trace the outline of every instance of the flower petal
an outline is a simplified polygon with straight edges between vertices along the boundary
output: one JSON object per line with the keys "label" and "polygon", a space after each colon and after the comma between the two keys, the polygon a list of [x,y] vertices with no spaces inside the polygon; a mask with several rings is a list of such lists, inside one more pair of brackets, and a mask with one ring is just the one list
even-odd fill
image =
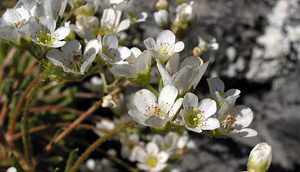
{"label": "flower petal", "polygon": [[130,19],[126,19],[122,21],[121,22],[118,27],[117,32],[120,32],[125,30],[129,28],[130,26]]}
{"label": "flower petal", "polygon": [[146,145],[146,149],[147,153],[151,155],[155,155],[158,154],[159,150],[158,146],[156,146],[158,145],[153,142],[151,142]]}
{"label": "flower petal", "polygon": [[58,48],[64,46],[66,43],[66,41],[55,41],[50,47],[54,48]]}
{"label": "flower petal", "polygon": [[61,40],[68,36],[70,32],[70,28],[68,27],[61,27],[57,29],[54,33],[54,36],[58,39],[56,40]]}
{"label": "flower petal", "polygon": [[48,29],[49,29],[50,33],[54,33],[54,31],[56,27],[56,23],[55,19],[49,16],[44,16],[46,17],[41,17],[39,20],[40,23]]}
{"label": "flower petal", "polygon": [[188,93],[184,96],[183,103],[183,107],[185,110],[189,110],[193,108],[197,108],[198,106],[198,98],[195,94],[188,92],[190,93]]}
{"label": "flower petal", "polygon": [[144,42],[145,47],[149,50],[153,50],[156,49],[157,45],[155,41],[152,37],[145,39]]}
{"label": "flower petal", "polygon": [[162,45],[166,47],[169,47],[174,45],[176,40],[176,38],[173,32],[169,30],[165,30],[161,32],[157,35],[156,41],[158,46],[162,46]]}
{"label": "flower petal", "polygon": [[249,137],[254,137],[258,135],[256,134],[258,134],[256,130],[249,128],[244,128],[240,130],[234,130],[232,134],[233,136],[240,137],[244,137],[248,138]]}
{"label": "flower petal", "polygon": [[172,48],[172,51],[177,53],[182,51],[183,50],[185,46],[183,42],[181,41],[177,42]]}
{"label": "flower petal", "polygon": [[233,113],[236,117],[235,127],[240,128],[240,129],[243,128],[248,127],[251,123],[253,119],[253,114],[252,110],[248,107],[243,105],[239,105],[234,108],[234,112]]}
{"label": "flower petal", "polygon": [[215,118],[209,118],[204,121],[204,125],[201,127],[203,131],[204,130],[213,130],[219,128],[220,126],[219,120]]}
{"label": "flower petal", "polygon": [[222,92],[220,93],[224,92],[225,86],[222,80],[216,77],[214,78],[208,78],[207,80],[209,88],[210,94],[212,97],[213,98],[215,99],[215,95],[216,97],[215,93],[216,91],[218,92]]}
{"label": "flower petal", "polygon": [[161,76],[162,82],[163,80],[163,85],[167,85],[171,84],[172,79],[170,75],[161,64],[158,60],[157,63],[158,70]]}
{"label": "flower petal", "polygon": [[74,40],[70,41],[68,41],[61,49],[65,55],[69,56],[71,54],[80,54],[80,55],[82,54],[81,49],[82,46],[81,45],[79,42],[80,41]]}
{"label": "flower petal", "polygon": [[118,47],[118,40],[116,36],[117,35],[111,34],[109,35],[105,35],[103,38],[103,45],[105,48],[112,49],[117,49]]}
{"label": "flower petal", "polygon": [[145,114],[135,109],[130,109],[128,112],[128,113],[133,119],[133,120],[142,125],[147,126],[149,125],[145,123],[147,122],[146,121],[148,117],[147,114]]}
{"label": "flower petal", "polygon": [[170,108],[168,119],[173,119],[173,118],[177,113],[179,111],[183,101],[183,98],[178,98],[180,99],[177,99],[171,109]]}
{"label": "flower petal", "polygon": [[209,98],[208,98],[201,100],[199,103],[199,107],[198,107],[201,112],[206,117],[203,119],[206,119],[213,115],[216,111],[217,109],[216,102],[213,100]]}
{"label": "flower petal", "polygon": [[161,151],[163,152],[159,152],[157,156],[160,163],[163,163],[167,161],[169,157],[169,154],[167,152]]}
{"label": "flower petal", "polygon": [[170,110],[174,103],[178,94],[178,89],[177,91],[176,87],[169,85],[165,86],[161,91],[158,99],[158,103],[162,109],[163,112],[168,112]]}
{"label": "flower petal", "polygon": [[155,95],[150,91],[146,89],[142,89],[142,90],[137,91],[134,95],[132,99],[132,102],[135,107],[136,107],[139,112],[147,114],[150,113],[152,106],[155,106],[156,104],[157,99]]}

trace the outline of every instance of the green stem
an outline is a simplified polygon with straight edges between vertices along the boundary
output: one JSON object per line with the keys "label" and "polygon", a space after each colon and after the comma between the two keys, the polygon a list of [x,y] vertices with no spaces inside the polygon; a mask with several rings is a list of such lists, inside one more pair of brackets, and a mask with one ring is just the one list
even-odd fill
{"label": "green stem", "polygon": [[87,148],[85,152],[80,156],[74,164],[70,171],[71,172],[77,172],[78,170],[78,169],[83,162],[84,161],[85,161],[92,152],[104,142],[106,141],[115,135],[124,130],[124,129],[129,127],[135,124],[135,122],[133,121],[132,121],[122,124],[118,127],[111,131],[107,133],[103,136],[101,137],[97,140],[91,145]]}
{"label": "green stem", "polygon": [[108,86],[105,74],[102,72],[100,74],[103,84],[103,92],[106,93],[107,92]]}

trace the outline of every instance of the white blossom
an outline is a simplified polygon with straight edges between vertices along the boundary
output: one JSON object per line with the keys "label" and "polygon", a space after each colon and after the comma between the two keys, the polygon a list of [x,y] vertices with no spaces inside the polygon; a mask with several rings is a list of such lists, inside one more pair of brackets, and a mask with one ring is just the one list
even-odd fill
{"label": "white blossom", "polygon": [[110,70],[114,75],[131,78],[135,78],[140,74],[146,74],[150,72],[152,56],[152,53],[149,51],[140,52],[140,50],[134,47],[135,48],[131,48],[131,56],[125,60],[121,62],[124,62],[113,66]]}
{"label": "white blossom", "polygon": [[98,28],[100,24],[98,18],[94,16],[81,16],[76,20],[75,25],[73,24],[70,25],[70,28],[74,31],[75,31],[77,35],[78,35],[82,38],[88,40],[94,39],[95,37],[95,32]]}
{"label": "white blossom", "polygon": [[168,17],[168,13],[167,10],[160,10],[156,12],[155,11],[154,16],[155,21],[160,27],[164,27],[168,25],[169,21]]}
{"label": "white blossom", "polygon": [[154,142],[159,146],[160,150],[166,151],[166,152],[170,153],[170,154],[175,152],[177,148],[177,145],[179,141],[180,136],[177,133],[173,132],[169,132],[166,136],[158,135],[153,136],[152,141],[153,142]]}
{"label": "white blossom", "polygon": [[252,110],[248,107],[243,105],[234,106],[234,102],[233,104],[232,101],[228,100],[223,103],[218,113],[218,118],[219,120],[221,125],[220,130],[223,135],[231,136],[244,137],[253,137],[257,135],[257,131],[248,127],[251,123],[253,119],[253,114]]}
{"label": "white blossom", "polygon": [[178,90],[180,94],[184,93],[190,89],[195,89],[202,77],[208,65],[208,62],[204,63],[200,57],[187,57],[179,66],[179,60],[180,60],[178,55],[176,55],[171,58],[168,62],[165,68],[159,63],[161,62],[157,62],[157,66],[162,79],[164,85],[171,85],[175,86]]}
{"label": "white blossom", "polygon": [[132,150],[132,154],[134,154],[135,159],[133,160],[138,161],[137,167],[139,168],[139,169],[151,172],[158,172],[163,170],[167,165],[167,163],[166,163],[169,157],[169,155],[168,153],[164,151],[160,151],[158,146],[153,142],[149,142],[146,146],[146,148],[145,149],[138,146],[137,146]]}
{"label": "white blossom", "polygon": [[250,153],[248,160],[247,169],[250,172],[266,172],[270,166],[272,159],[272,148],[269,144],[265,143],[259,143],[254,147]]}
{"label": "white blossom", "polygon": [[88,71],[88,70],[95,58],[99,51],[101,51],[101,44],[97,41],[99,40],[95,39],[90,41],[86,44],[83,54],[82,51],[82,47],[80,43],[76,40],[74,40],[67,42],[62,48],[61,46],[61,50],[56,49],[52,49],[47,52],[46,56],[54,65],[62,67],[65,72],[81,75]]}
{"label": "white blossom", "polygon": [[17,172],[17,169],[14,167],[9,167],[6,172]]}
{"label": "white blossom", "polygon": [[[130,49],[127,49],[129,48],[123,46],[119,47],[118,46],[118,40],[116,35],[115,34],[111,34],[109,35],[105,35],[103,38],[102,42],[103,48],[102,46],[102,51],[100,54],[100,55],[105,62],[112,64],[122,64],[124,61],[125,60],[130,57],[131,53]],[[98,37],[99,42],[101,38],[102,37]]]}
{"label": "white blossom", "polygon": [[46,17],[40,17],[39,22],[31,21],[29,24],[29,29],[31,36],[33,42],[40,45],[55,48],[62,47],[66,42],[61,40],[63,40],[70,33],[70,29],[68,25],[56,29],[56,20],[53,18],[48,16]]}
{"label": "white blossom", "polygon": [[178,93],[177,89],[173,86],[168,85],[163,88],[160,93],[158,98],[150,91],[146,89],[139,90],[133,95],[132,102],[132,106],[128,113],[134,120],[143,125],[148,126],[159,128],[163,127],[167,122],[175,116],[180,107],[182,102],[182,97],[176,100]]}
{"label": "white blossom", "polygon": [[101,28],[104,32],[105,33],[117,33],[125,30],[129,28],[130,24],[130,20],[128,19],[122,20],[121,22],[122,13],[123,12],[119,10],[115,10],[111,8],[103,10],[103,14],[100,22],[101,24]]}
{"label": "white blossom", "polygon": [[209,98],[204,99],[199,102],[198,103],[198,98],[195,94],[191,93],[187,93],[184,97],[183,102],[183,109],[180,113],[180,115],[187,129],[195,132],[200,133],[204,130],[213,130],[219,128],[220,126],[218,119],[210,117],[215,114],[217,109],[215,101]]}
{"label": "white blossom", "polygon": [[182,41],[176,42],[176,38],[174,34],[174,33],[169,30],[163,30],[165,31],[161,31],[157,36],[155,41],[152,37],[145,39],[144,42],[144,43],[147,49],[152,51],[156,53],[156,55],[155,57],[161,60],[167,60],[168,58],[176,53],[181,52],[184,48],[184,44]]}
{"label": "white blossom", "polygon": [[236,89],[231,89],[225,92],[225,86],[222,80],[216,77],[215,78],[211,78],[207,79],[208,84],[211,97],[217,102],[219,108],[224,102],[225,101],[230,102],[233,104],[234,104],[236,100],[239,96],[241,92],[240,90]]}
{"label": "white blossom", "polygon": [[190,21],[192,19],[193,13],[193,7],[194,1],[190,1],[189,3],[184,3],[178,6],[177,5],[176,12],[176,16],[175,21]]}
{"label": "white blossom", "polygon": [[7,40],[7,41],[18,42],[20,37],[21,37],[22,31],[23,33],[22,28],[29,20],[31,16],[30,12],[23,6],[19,6],[21,7],[11,9],[7,9],[0,20],[0,38]]}

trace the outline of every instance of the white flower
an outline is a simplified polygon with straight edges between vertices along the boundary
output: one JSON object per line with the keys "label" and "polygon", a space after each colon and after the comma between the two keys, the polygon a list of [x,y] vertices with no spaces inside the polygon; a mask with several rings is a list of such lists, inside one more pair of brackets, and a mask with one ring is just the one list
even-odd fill
{"label": "white flower", "polygon": [[169,22],[168,16],[168,12],[165,10],[160,10],[156,12],[155,11],[154,16],[155,22],[161,27],[167,26]]}
{"label": "white flower", "polygon": [[[100,54],[103,60],[108,63],[115,64],[123,63],[123,61],[130,57],[131,53],[130,49],[129,49],[126,47],[118,47],[118,40],[116,36],[117,35],[111,34],[110,35],[106,35],[104,36],[102,41],[103,43],[103,48],[101,53]],[[98,37],[98,40],[102,39],[100,38],[102,37]]]}
{"label": "white flower", "polygon": [[17,169],[14,167],[9,167],[6,172],[17,172]]}
{"label": "white flower", "polygon": [[180,94],[181,94],[187,91],[192,88],[195,89],[198,84],[207,68],[208,64],[208,62],[204,63],[200,57],[188,57],[184,60],[182,62],[179,67],[179,56],[177,55],[171,58],[168,62],[165,69],[159,62],[157,62],[157,66],[162,79],[164,85],[171,85],[175,86],[178,90]]}
{"label": "white flower", "polygon": [[254,147],[250,153],[248,160],[247,168],[248,172],[266,172],[270,166],[272,159],[272,148],[269,144],[265,143],[259,143]]}
{"label": "white flower", "polygon": [[178,93],[177,89],[173,86],[168,85],[163,88],[160,93],[158,98],[150,91],[146,89],[139,90],[133,95],[132,102],[132,107],[128,112],[131,117],[136,121],[141,124],[146,126],[150,126],[160,128],[164,126],[164,124],[174,117],[181,106],[182,102],[182,98],[176,100]]}
{"label": "white flower", "polygon": [[95,38],[95,32],[97,28],[98,30],[99,25],[99,21],[97,17],[93,16],[80,16],[76,21],[75,25],[70,25],[71,29],[75,31],[80,37],[86,39],[86,40],[90,40]]}
{"label": "white flower", "polygon": [[211,97],[217,102],[218,106],[218,107],[222,106],[222,105],[225,101],[230,102],[234,105],[236,100],[239,96],[241,92],[240,90],[236,89],[231,89],[225,92],[225,86],[222,80],[216,77],[215,78],[211,78],[207,79],[208,84],[210,92]]}
{"label": "white flower", "polygon": [[98,130],[93,131],[97,134],[97,135],[102,136],[108,132],[114,129],[115,127],[115,123],[113,121],[105,119],[100,120],[102,121],[96,123],[96,128],[100,129]]}
{"label": "white flower", "polygon": [[177,5],[176,12],[176,17],[175,21],[190,21],[192,18],[193,10],[193,6],[194,2],[192,1],[188,2],[190,3],[184,3],[178,6]]}
{"label": "white flower", "polygon": [[217,109],[215,101],[209,98],[208,98],[201,100],[198,104],[198,98],[195,94],[191,93],[187,93],[184,97],[183,104],[183,109],[180,113],[180,115],[185,124],[186,128],[192,131],[200,133],[204,130],[213,130],[219,128],[220,126],[219,120],[210,116],[214,115]]}
{"label": "white flower", "polygon": [[144,149],[140,147],[135,147],[132,152],[132,154],[136,154],[132,157],[135,157],[135,160],[138,161],[137,167],[142,170],[148,171],[151,172],[158,172],[163,170],[167,165],[166,163],[169,157],[169,155],[168,153],[164,151],[160,151],[158,147],[154,142],[151,142],[146,145],[146,149]]}
{"label": "white flower", "polygon": [[92,40],[87,43],[83,53],[82,52],[82,47],[80,43],[76,40],[73,40],[66,43],[61,49],[61,51],[57,49],[52,49],[47,52],[46,56],[54,65],[62,67],[65,72],[71,73],[79,75],[83,74],[88,71],[88,70],[95,58],[98,52],[101,51],[101,44],[97,41],[99,40],[93,39],[95,40]]}
{"label": "white flower", "polygon": [[24,6],[20,6],[20,7],[12,9],[7,9],[0,20],[0,38],[10,41],[14,42],[18,42],[19,38],[21,37],[21,33],[20,33],[23,26],[23,25],[27,23],[31,16],[29,11],[24,8]]}
{"label": "white flower", "polygon": [[125,30],[129,28],[130,24],[130,20],[128,19],[122,20],[121,22],[122,11],[118,10],[115,10],[111,8],[103,10],[103,14],[101,20],[101,29],[102,29],[104,33],[117,33]]}
{"label": "white flower", "polygon": [[206,41],[200,37],[198,37],[198,46],[201,50],[205,51],[210,50],[217,50],[219,48],[219,44],[218,44],[216,39],[214,38],[209,41]]}
{"label": "white flower", "polygon": [[[132,55],[124,61],[122,62],[124,63],[114,65],[110,70],[114,75],[131,78],[134,78],[138,77],[139,74],[146,74],[150,72],[152,56],[152,54],[151,52],[147,50],[141,53],[137,48],[133,48],[131,49],[132,53]],[[137,51],[137,53],[135,56],[133,51]]]}
{"label": "white flower", "polygon": [[176,38],[174,34],[174,33],[169,30],[164,30],[157,35],[156,41],[151,37],[144,40],[144,43],[147,49],[152,51],[156,53],[158,58],[162,60],[166,60],[175,53],[181,52],[184,48],[184,43],[181,41],[180,41],[176,43]]}
{"label": "white flower", "polygon": [[29,24],[29,30],[31,35],[32,41],[36,43],[37,44],[44,46],[51,47],[55,48],[63,46],[66,42],[61,40],[63,40],[70,33],[70,29],[69,26],[65,26],[61,27],[56,30],[56,20],[53,18],[48,16],[46,17],[40,17],[39,22],[31,21]]}
{"label": "white flower", "polygon": [[243,105],[234,106],[234,103],[229,99],[224,102],[220,109],[218,113],[218,118],[220,122],[221,125],[220,130],[223,135],[231,136],[246,137],[253,137],[257,135],[257,131],[253,129],[249,128],[247,128],[251,123],[253,119],[253,114],[252,110],[248,107]]}
{"label": "white flower", "polygon": [[173,132],[169,132],[168,134],[164,136],[158,135],[153,136],[152,141],[153,142],[154,142],[159,146],[160,150],[161,150],[165,151],[169,153],[173,153],[176,150],[178,141],[179,141],[179,135],[177,133]]}

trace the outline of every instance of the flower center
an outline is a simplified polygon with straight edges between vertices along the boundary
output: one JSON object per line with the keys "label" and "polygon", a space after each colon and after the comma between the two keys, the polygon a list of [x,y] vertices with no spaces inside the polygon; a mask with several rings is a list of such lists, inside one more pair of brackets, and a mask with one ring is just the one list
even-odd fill
{"label": "flower center", "polygon": [[165,55],[171,55],[174,53],[171,51],[170,50],[167,46],[161,45],[158,49],[158,52],[159,50],[160,54]]}
{"label": "flower center", "polygon": [[152,168],[156,167],[158,163],[158,161],[157,157],[151,155],[149,156],[148,156],[145,163],[148,164],[146,165]]}
{"label": "flower center", "polygon": [[80,68],[84,61],[83,56],[79,54],[75,54],[74,56],[73,54],[73,60],[70,65],[70,68],[76,71],[80,71]]}
{"label": "flower center", "polygon": [[52,35],[48,32],[44,30],[42,30],[38,32],[37,35],[37,42],[41,44],[48,45],[52,45],[54,41],[58,40],[57,39],[56,37]]}
{"label": "flower center", "polygon": [[226,116],[226,117],[221,123],[225,129],[230,130],[231,130],[232,126],[236,121],[236,119],[233,115],[229,114]]}
{"label": "flower center", "polygon": [[185,117],[186,124],[191,128],[193,128],[200,127],[204,125],[203,120],[205,116],[204,116],[203,112],[199,112],[198,110],[193,109],[189,111],[185,114],[184,118]]}
{"label": "flower center", "polygon": [[16,21],[16,22],[12,24],[13,27],[18,28],[21,26],[21,22],[20,21]]}

